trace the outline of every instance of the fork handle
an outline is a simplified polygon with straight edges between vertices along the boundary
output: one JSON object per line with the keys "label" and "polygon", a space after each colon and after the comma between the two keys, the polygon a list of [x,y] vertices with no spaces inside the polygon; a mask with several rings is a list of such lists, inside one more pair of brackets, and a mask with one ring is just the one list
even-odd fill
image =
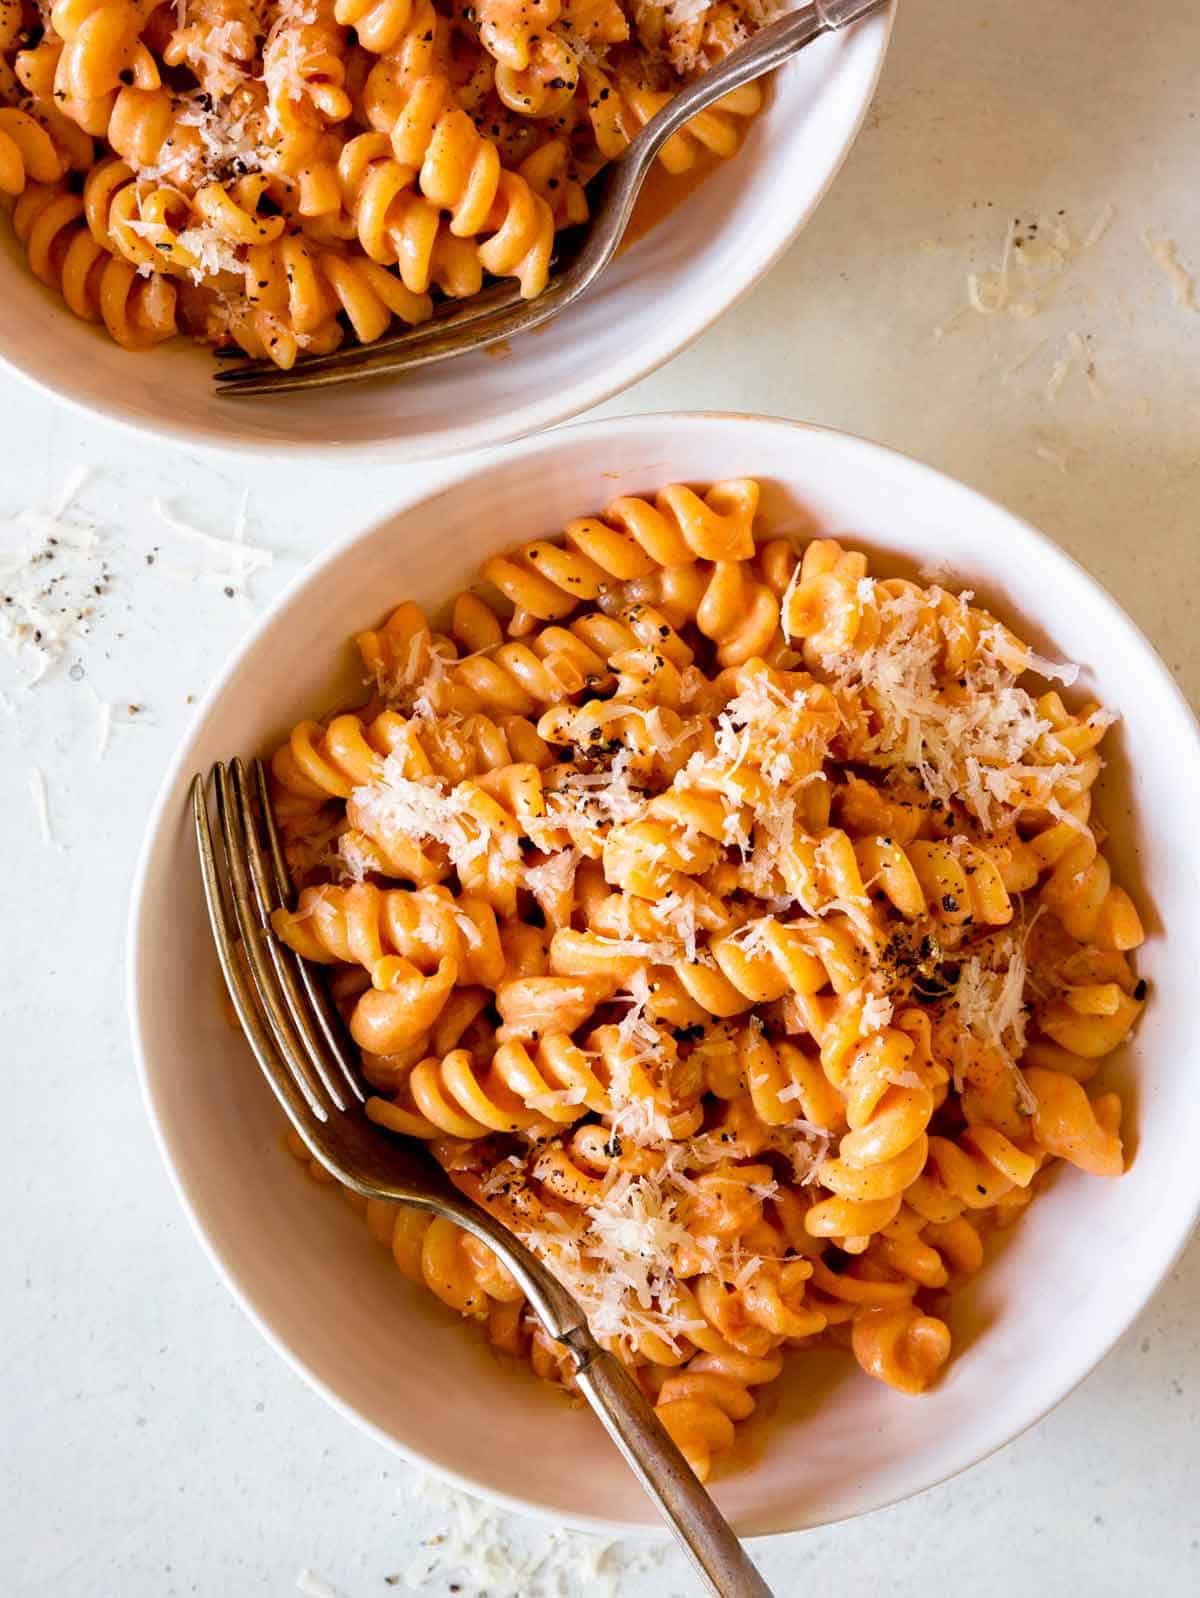
{"label": "fork handle", "polygon": [[577,1384],[644,1488],[665,1517],[702,1578],[719,1598],[773,1598],[770,1590],[721,1512],[665,1432],[648,1400],[617,1358],[592,1343],[575,1374]]}
{"label": "fork handle", "polygon": [[386,1196],[417,1204],[456,1222],[489,1246],[513,1274],[548,1333],[568,1350],[576,1362],[575,1378],[581,1391],[712,1592],[720,1598],[773,1598],[735,1534],[642,1392],[618,1360],[595,1340],[578,1305],[541,1260],[512,1232],[484,1208],[461,1193],[440,1173],[432,1188],[427,1174],[410,1194],[393,1187]]}

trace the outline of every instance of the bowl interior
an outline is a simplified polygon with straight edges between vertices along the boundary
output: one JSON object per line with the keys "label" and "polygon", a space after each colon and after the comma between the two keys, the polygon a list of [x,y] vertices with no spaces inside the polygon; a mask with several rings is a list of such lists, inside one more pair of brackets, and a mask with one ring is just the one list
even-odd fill
{"label": "bowl interior", "polygon": [[67,400],[144,430],[217,447],[285,450],[409,460],[495,443],[551,425],[618,392],[679,351],[747,290],[805,221],[840,164],[870,101],[887,43],[891,15],[870,18],[850,33],[821,39],[779,72],[765,113],[753,123],[739,159],[721,165],[676,212],[615,262],[589,296],[554,323],[501,354],[479,354],[423,371],[410,380],[361,383],[326,391],[240,401],[219,398],[212,384],[213,362],[208,352],[181,339],[138,358],[118,350],[101,330],[73,318],[55,294],[32,278],[8,226],[0,227],[0,359]]}
{"label": "bowl interior", "polygon": [[226,1027],[188,830],[186,782],[215,758],[265,749],[295,718],[332,705],[353,676],[345,639],[406,596],[435,607],[471,576],[480,556],[517,537],[554,534],[569,517],[671,481],[754,474],[764,482],[767,525],[823,529],[875,550],[885,573],[929,561],[976,592],[1043,650],[1085,667],[1075,693],[1095,695],[1120,714],[1100,799],[1115,869],[1136,895],[1150,934],[1138,962],[1154,993],[1136,1036],[1103,1077],[1126,1092],[1134,1161],[1124,1180],[1108,1183],[1063,1170],[954,1311],[957,1353],[938,1389],[916,1401],[884,1389],[838,1353],[795,1355],[777,1395],[769,1395],[714,1488],[743,1532],[790,1530],[858,1513],[934,1483],[1018,1434],[1075,1384],[1123,1331],[1160,1279],[1191,1228],[1200,1188],[1194,965],[1200,895],[1192,819],[1200,768],[1195,725],[1163,666],[1115,605],[1074,563],[1004,511],[930,470],[858,440],[777,421],[695,416],[627,419],[575,428],[518,451],[335,549],[297,583],[233,661],[201,710],[165,788],[146,854],[132,929],[133,1002],[151,1108],[182,1194],[219,1266],[266,1333],[326,1396],[386,1440],[473,1488],[565,1520],[652,1524],[650,1507],[593,1421],[497,1358],[449,1311],[402,1279],[347,1205],[307,1182],[280,1144],[281,1118],[237,1034]]}

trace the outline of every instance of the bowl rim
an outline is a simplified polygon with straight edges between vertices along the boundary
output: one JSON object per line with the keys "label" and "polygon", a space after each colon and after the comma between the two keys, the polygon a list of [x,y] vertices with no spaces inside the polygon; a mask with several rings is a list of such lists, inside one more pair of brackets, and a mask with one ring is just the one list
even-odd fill
{"label": "bowl rim", "polygon": [[586,379],[549,391],[540,399],[499,415],[425,436],[410,437],[399,433],[386,440],[261,440],[236,433],[237,404],[254,402],[229,399],[230,434],[219,441],[164,412],[154,418],[97,410],[75,394],[61,368],[37,374],[23,368],[0,347],[0,369],[63,404],[79,416],[108,423],[137,438],[163,440],[217,454],[277,462],[312,456],[323,464],[354,466],[366,461],[382,465],[415,464],[505,445],[551,428],[615,397],[684,352],[747,296],[798,238],[832,187],[860,133],[873,103],[896,24],[897,0],[889,0],[885,7],[854,26],[866,43],[866,71],[861,101],[823,180],[793,224],[763,247],[754,236],[747,240],[745,255],[750,267],[732,296],[704,304],[679,336],[675,319],[661,318],[662,336],[631,348],[608,365],[595,388]]}
{"label": "bowl rim", "polygon": [[[142,932],[152,860],[161,835],[174,819],[168,808],[191,759],[191,749],[232,676],[297,594],[360,541],[426,502],[468,487],[497,468],[552,455],[584,434],[599,442],[636,428],[643,442],[658,429],[698,423],[780,428],[827,437],[924,479],[951,486],[983,508],[1006,519],[1016,542],[1033,551],[1051,576],[1056,570],[1083,584],[1107,614],[1110,633],[1139,655],[1177,715],[1177,730],[1187,734],[1187,743],[1173,746],[1172,759],[1182,774],[1190,764],[1200,785],[1200,720],[1157,649],[1104,585],[1054,540],[989,496],[910,455],[857,434],[816,423],[755,413],[710,410],[652,412],[575,423],[548,436],[528,439],[497,457],[471,459],[439,482],[400,496],[391,511],[340,536],[294,577],[263,612],[228,657],[192,713],[156,793],[134,871],[125,940],[126,998],[140,1092],[159,1154],[196,1239],[237,1304],[284,1362],[337,1412],[400,1458],[457,1489],[537,1521],[610,1536],[667,1537],[665,1525],[615,1520],[581,1511],[568,1513],[498,1490],[410,1448],[334,1392],[272,1327],[226,1265],[200,1219],[172,1155],[169,1136],[160,1114],[142,1026]],[[750,1535],[757,1542],[821,1525],[838,1525],[912,1499],[983,1463],[1045,1419],[1092,1374],[1161,1290],[1200,1222],[1200,1180],[1189,1213],[1181,1212],[1167,1229],[1171,1246],[1148,1288],[1116,1316],[1082,1366],[1060,1384],[1018,1428],[978,1450],[978,1444],[963,1443],[954,1463],[900,1490],[883,1489],[852,1511],[811,1524]]]}

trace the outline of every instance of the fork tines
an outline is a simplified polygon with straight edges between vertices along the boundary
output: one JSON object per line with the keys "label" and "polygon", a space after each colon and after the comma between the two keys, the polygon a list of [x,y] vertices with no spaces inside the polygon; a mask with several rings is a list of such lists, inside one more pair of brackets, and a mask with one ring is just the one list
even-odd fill
{"label": "fork tines", "polygon": [[[452,335],[455,345],[470,327],[473,349],[475,338],[486,339],[492,321],[500,322],[507,313],[525,304],[516,284],[499,283],[461,303],[450,302],[447,308],[427,321],[386,335],[368,344],[345,345],[327,354],[304,357],[291,370],[281,370],[268,360],[257,360],[219,370],[213,376],[222,391],[262,391],[284,387],[313,386],[308,380],[324,374],[349,373],[367,369],[384,357],[404,358]],[[558,281],[552,277],[545,293]]]}
{"label": "fork tines", "polygon": [[[335,1114],[364,1099],[340,1020],[319,977],[276,937],[270,922],[271,911],[291,901],[292,893],[261,762],[254,761],[254,797],[242,762],[237,758],[228,766],[218,762],[211,774],[215,793],[220,862],[210,822],[203,775],[192,780],[192,806],[208,911],[222,971],[241,1026],[263,1072],[292,1123],[311,1151],[337,1176],[343,1176],[324,1145],[320,1127]],[[265,848],[254,804],[256,798]]]}

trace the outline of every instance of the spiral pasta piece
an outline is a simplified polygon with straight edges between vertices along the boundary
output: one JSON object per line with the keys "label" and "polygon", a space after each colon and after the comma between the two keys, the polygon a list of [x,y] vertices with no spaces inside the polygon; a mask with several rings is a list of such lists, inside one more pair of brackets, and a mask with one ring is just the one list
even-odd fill
{"label": "spiral pasta piece", "polygon": [[926,1132],[934,1107],[932,1091],[918,1079],[913,1086],[904,1081],[915,1049],[911,1039],[896,1028],[877,1033],[855,1049],[845,1076],[847,1131],[840,1141],[837,1156],[821,1164],[817,1179],[833,1196],[812,1206],[805,1220],[809,1233],[849,1240],[850,1251],[861,1251],[863,1239],[884,1229],[897,1218],[904,1193],[922,1172],[931,1148]]}
{"label": "spiral pasta piece", "polygon": [[[620,77],[611,80],[601,71],[584,67],[583,77],[588,97],[588,114],[597,147],[606,159],[614,159],[671,98],[670,94]],[[690,170],[705,151],[722,159],[735,155],[741,142],[744,120],[753,117],[763,104],[760,85],[750,84],[729,93],[705,111],[690,119],[682,130],[668,139],[657,157],[669,173],[677,174]]]}
{"label": "spiral pasta piece", "polygon": [[56,183],[65,173],[64,162],[47,130],[28,113],[14,107],[0,106],[0,193],[16,196],[22,194],[28,180],[45,185]]}
{"label": "spiral pasta piece", "polygon": [[[757,1003],[768,1003],[788,995],[809,997],[831,984],[836,994],[849,994],[864,982],[869,968],[868,957],[860,939],[848,921],[830,916],[822,920],[806,919],[784,925],[773,917],[765,917],[709,942],[709,961],[690,962],[676,968],[686,990],[712,1015],[731,1016],[743,1013]],[[824,1032],[814,1005],[805,1012],[811,1030]]]}
{"label": "spiral pasta piece", "polygon": [[316,722],[301,722],[272,758],[272,774],[276,783],[286,792],[319,801],[328,797],[349,798],[356,787],[364,785],[381,775],[384,760],[408,733],[404,718],[386,711],[368,724],[352,713],[334,717],[326,727]]}
{"label": "spiral pasta piece", "polygon": [[[448,1136],[475,1140],[496,1133],[522,1132],[532,1137],[578,1117],[583,1110],[563,1103],[564,1090],[548,1087],[525,1096],[532,1073],[520,1068],[519,1051],[499,1049],[486,1068],[482,1068],[467,1049],[458,1049],[441,1058],[431,1057],[415,1065],[394,1101],[368,1100],[367,1115],[379,1124],[406,1135],[429,1139]],[[565,1034],[545,1041],[538,1051],[539,1080],[549,1071],[553,1080],[555,1054],[570,1055],[573,1047]]]}
{"label": "spiral pasta piece", "polygon": [[415,10],[413,0],[336,0],[334,13],[337,23],[354,28],[357,39],[364,49],[379,54],[391,49],[403,36],[408,29]]}
{"label": "spiral pasta piece", "polygon": [[470,252],[462,249],[442,220],[439,209],[416,190],[413,170],[392,158],[390,141],[383,134],[370,132],[345,143],[338,161],[337,174],[343,205],[353,218],[358,240],[369,261],[382,266],[396,265],[402,285],[413,295],[423,295],[432,284],[451,295],[476,293],[482,280]]}
{"label": "spiral pasta piece", "polygon": [[865,1310],[855,1318],[852,1333],[852,1344],[856,1358],[863,1371],[903,1393],[914,1395],[926,1390],[948,1358],[950,1350],[950,1332],[945,1322],[935,1317],[922,1315],[907,1307],[894,1309],[878,1307]]}
{"label": "spiral pasta piece", "polygon": [[[445,20],[435,10],[431,0],[385,0],[382,9],[388,13],[388,27],[375,35],[379,44],[370,44],[359,34],[360,43],[380,56],[365,79],[362,97],[366,120],[373,129],[394,136],[396,158],[417,167],[427,145],[432,123],[425,120],[423,139],[419,130],[432,105],[434,117],[447,104],[441,90],[449,57]],[[362,9],[362,0],[340,0],[339,14]],[[433,92],[415,93],[424,80],[431,80]]]}
{"label": "spiral pasta piece", "polygon": [[543,621],[564,619],[583,601],[597,599],[614,579],[622,583],[647,574],[655,565],[678,566],[700,559],[742,560],[754,553],[752,525],[758,502],[758,486],[742,480],[714,485],[702,499],[683,484],[662,489],[654,503],[629,497],[613,501],[602,518],[583,518],[568,525],[561,547],[538,541],[484,562],[481,574],[510,600],[519,613]]}
{"label": "spiral pasta piece", "polygon": [[323,886],[303,889],[294,911],[279,909],[272,916],[275,932],[292,948],[312,961],[362,964],[377,987],[388,989],[397,958],[435,969],[442,959],[454,959],[462,982],[495,986],[506,968],[495,917],[491,907],[466,898],[457,900],[443,887],[416,891],[384,890],[363,882],[346,888]]}
{"label": "spiral pasta piece", "polygon": [[[85,171],[96,160],[94,139],[59,107],[55,94],[54,82],[63,45],[52,33],[46,35],[34,46],[16,51],[9,66],[7,55],[0,55],[0,97],[14,109],[17,103],[45,129],[70,170]],[[19,20],[19,15],[14,9],[13,16]]]}
{"label": "spiral pasta piece", "polygon": [[756,1358],[732,1351],[698,1354],[680,1374],[668,1376],[661,1388],[655,1412],[701,1481],[708,1480],[714,1456],[728,1452],[734,1441],[734,1422],[749,1417],[755,1406],[751,1388],[774,1381],[782,1370],[782,1359],[777,1355]]}
{"label": "spiral pasta piece", "polygon": [[57,0],[50,13],[51,28],[64,43],[55,70],[54,93],[61,110],[89,134],[105,135],[112,106],[121,85],[133,83],[139,88],[154,89],[160,81],[157,66],[140,39],[154,0]]}
{"label": "spiral pasta piece", "polygon": [[585,190],[579,179],[577,166],[567,142],[560,138],[550,138],[537,145],[526,155],[517,168],[518,174],[550,209],[556,231],[587,222],[590,212]]}
{"label": "spiral pasta piece", "polygon": [[[432,300],[371,259],[356,258],[339,251],[313,248],[302,238],[289,235],[272,244],[250,245],[245,266],[246,308],[258,338],[278,366],[290,367],[301,350],[335,346],[341,334],[335,319],[343,315],[360,342],[374,342],[397,320],[415,326],[432,315]],[[332,341],[325,335],[329,329],[335,333]]]}
{"label": "spiral pasta piece", "polygon": [[1026,1074],[1026,1080],[1037,1102],[1033,1117],[1033,1132],[1037,1143],[1050,1154],[1057,1155],[1091,1174],[1113,1177],[1122,1174],[1124,1162],[1119,1130],[1121,1105],[1116,1095],[1103,1095],[1092,1103],[1078,1082],[1063,1074],[1033,1067]]}
{"label": "spiral pasta piece", "polygon": [[106,125],[106,137],[111,150],[137,173],[152,168],[172,183],[190,184],[203,163],[203,144],[198,128],[185,119],[185,110],[163,85],[142,86],[135,83],[120,89],[114,100]]}
{"label": "spiral pasta piece", "polygon": [[25,250],[31,269],[42,282],[60,291],[69,309],[83,320],[103,322],[111,337],[125,348],[147,349],[176,333],[175,288],[160,277],[141,278],[132,264],[116,258],[96,244],[84,222],[84,201],[59,185],[28,184],[13,209],[13,229]]}
{"label": "spiral pasta piece", "polygon": [[287,168],[293,169],[312,155],[326,126],[346,119],[353,109],[345,87],[347,35],[335,15],[334,0],[311,0],[300,14],[284,10],[269,32],[263,47],[263,78],[267,92],[268,122]]}
{"label": "spiral pasta piece", "polygon": [[1140,920],[1127,891],[1112,883],[1111,871],[1101,852],[1093,831],[1086,824],[1090,803],[1085,799],[1073,806],[1071,816],[1035,836],[1029,845],[1043,867],[1051,868],[1040,890],[1041,901],[1057,916],[1069,934],[1082,942],[1093,943],[1102,948],[1123,951],[1138,947],[1145,937]]}
{"label": "spiral pasta piece", "polygon": [[[470,256],[476,270],[519,279],[523,296],[534,297],[546,283],[555,222],[548,204],[519,173],[503,169],[495,142],[481,135],[471,117],[458,103],[452,81],[438,69],[435,23],[425,15],[415,19],[395,59],[379,63],[367,90],[372,121],[386,128],[393,162],[390,166],[375,155],[358,204],[360,241],[377,260],[384,240],[394,238],[398,217],[410,240],[418,227],[433,228],[446,210],[450,239],[463,240],[490,235]],[[469,282],[465,270],[462,279],[439,282],[447,293],[476,293],[480,281]],[[422,200],[395,198],[414,169]],[[456,263],[469,257],[445,244],[442,251]],[[346,166],[349,157],[342,153],[343,188],[347,187]]]}
{"label": "spiral pasta piece", "polygon": [[525,1296],[508,1271],[480,1241],[442,1217],[433,1217],[410,1208],[369,1199],[364,1216],[372,1236],[389,1250],[399,1270],[411,1281],[424,1286],[450,1308],[466,1318],[488,1322],[489,1336],[495,1329],[498,1344],[512,1337],[512,1315],[505,1313],[506,1308],[522,1309]]}

